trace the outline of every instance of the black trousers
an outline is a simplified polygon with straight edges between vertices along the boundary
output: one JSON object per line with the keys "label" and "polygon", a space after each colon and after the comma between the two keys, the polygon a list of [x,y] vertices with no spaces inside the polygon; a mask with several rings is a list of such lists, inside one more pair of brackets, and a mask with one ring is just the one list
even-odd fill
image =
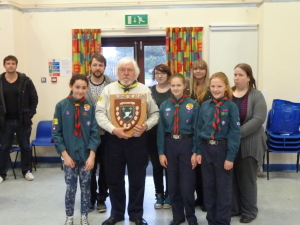
{"label": "black trousers", "polygon": [[[91,204],[95,204],[96,200],[101,201],[105,201],[107,196],[108,196],[108,190],[106,178],[105,169],[105,144],[106,138],[105,140],[105,135],[101,135],[101,143],[98,147],[96,153],[94,168],[93,168],[91,176],[91,183],[90,187],[91,193]],[[97,179],[97,172],[98,171],[99,171],[98,175],[98,182]],[[98,169],[98,165],[99,166],[99,170]],[[98,189],[98,194],[97,192]]]}
{"label": "black trousers", "polygon": [[25,175],[27,171],[31,171],[32,169],[32,154],[30,146],[30,137],[32,129],[30,125],[29,127],[20,129],[18,120],[12,119],[8,119],[5,124],[5,126],[2,133],[2,130],[1,132],[1,136],[0,141],[1,139],[0,154],[0,174],[2,178],[5,178],[7,174],[8,166],[8,165],[10,161],[10,152],[12,145],[15,132],[16,134],[17,139],[21,152],[21,166],[23,175]]}
{"label": "black trousers", "polygon": [[233,173],[233,189],[232,210],[232,214],[236,215],[240,214],[249,218],[254,219],[257,217],[258,210],[257,205],[257,181],[258,165],[256,160],[252,157],[248,157],[242,158],[239,151],[234,162]]}
{"label": "black trousers", "polygon": [[172,205],[173,220],[181,220],[186,218],[188,222],[197,222],[197,219],[195,215],[194,199],[195,183],[195,172],[192,168],[191,161],[193,142],[193,138],[183,139],[176,139],[166,138],[166,147],[165,154],[167,158],[168,164],[167,168],[168,176],[169,194]]}
{"label": "black trousers", "polygon": [[111,210],[111,216],[120,219],[124,219],[126,204],[125,177],[126,166],[127,167],[129,188],[128,209],[128,214],[130,218],[141,218],[143,215],[143,204],[145,187],[146,169],[148,162],[147,141],[147,137],[145,133],[139,137],[134,137],[127,139],[119,139],[117,136],[106,133],[105,160],[105,165],[107,181],[112,209]]}
{"label": "black trousers", "polygon": [[202,174],[203,182],[204,200],[204,204],[207,210],[207,214],[206,218],[209,225],[230,225],[231,217],[232,186],[233,170],[224,170],[224,164],[226,157],[227,153],[227,149],[226,145],[210,145],[202,141]]}
{"label": "black trousers", "polygon": [[[160,164],[157,146],[157,135],[155,135],[147,134],[147,147],[150,159],[152,164],[153,170],[153,179],[155,188],[155,192],[156,194],[160,194],[163,196],[168,197],[168,187],[167,183],[168,181],[168,177],[166,169]],[[164,192],[164,182],[163,178],[164,176],[164,172],[165,170],[166,186],[165,184],[166,188]]]}

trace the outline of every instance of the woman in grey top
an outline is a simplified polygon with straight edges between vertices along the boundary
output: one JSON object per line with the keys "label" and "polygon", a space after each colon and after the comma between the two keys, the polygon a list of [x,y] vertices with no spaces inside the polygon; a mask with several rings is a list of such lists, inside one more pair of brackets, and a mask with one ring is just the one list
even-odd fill
{"label": "woman in grey top", "polygon": [[241,215],[240,223],[251,223],[256,217],[258,212],[257,203],[257,179],[258,167],[262,165],[264,152],[267,150],[266,141],[266,137],[263,126],[267,113],[267,108],[265,99],[261,92],[257,90],[251,67],[248,64],[242,63],[236,66],[234,70],[234,78],[235,86],[232,88],[233,92],[233,100],[238,106],[240,112],[241,132],[241,143],[239,151],[234,162],[233,173],[234,173],[233,182],[233,193],[232,216]]}

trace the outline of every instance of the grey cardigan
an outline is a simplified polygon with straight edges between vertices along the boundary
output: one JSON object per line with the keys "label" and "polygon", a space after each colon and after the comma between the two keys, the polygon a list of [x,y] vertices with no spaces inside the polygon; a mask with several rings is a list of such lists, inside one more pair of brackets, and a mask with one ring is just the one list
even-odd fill
{"label": "grey cardigan", "polygon": [[264,153],[267,149],[265,132],[263,127],[263,123],[265,122],[267,114],[267,106],[264,97],[261,92],[253,88],[249,93],[248,97],[247,114],[244,122],[241,127],[241,153],[243,158],[251,156],[257,160],[258,166],[261,166],[263,162],[263,157]]}
{"label": "grey cardigan", "polygon": [[[91,87],[90,89],[89,87],[85,96],[85,98],[96,106],[97,102],[93,102],[92,99]],[[105,81],[107,86],[109,84],[113,82],[114,82],[111,78],[106,75],[104,75],[104,83]],[[105,132],[99,125],[99,131],[100,135],[104,135],[105,133]],[[90,75],[86,78],[90,79],[91,75]]]}

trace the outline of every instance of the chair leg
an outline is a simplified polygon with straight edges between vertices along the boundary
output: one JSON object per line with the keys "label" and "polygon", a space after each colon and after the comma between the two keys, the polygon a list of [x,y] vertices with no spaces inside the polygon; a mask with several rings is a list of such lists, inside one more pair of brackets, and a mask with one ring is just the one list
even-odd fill
{"label": "chair leg", "polygon": [[16,162],[18,157],[19,151],[18,152],[17,150],[16,155],[14,162],[14,168],[16,168]]}
{"label": "chair leg", "polygon": [[299,167],[299,157],[300,153],[298,151],[297,156],[296,169],[297,174],[298,173]]}
{"label": "chair leg", "polygon": [[11,159],[10,157],[11,168],[12,168],[15,179],[16,179],[16,176],[14,168],[15,168],[14,165],[14,164]]}
{"label": "chair leg", "polygon": [[34,150],[34,155],[32,154],[33,152],[32,148],[33,150],[33,146],[31,146],[32,162],[33,166],[36,172],[36,160],[35,147]]}
{"label": "chair leg", "polygon": [[36,156],[36,152],[35,145],[33,145],[34,158],[35,166],[37,163]]}
{"label": "chair leg", "polygon": [[269,180],[269,150],[267,150],[267,180]]}

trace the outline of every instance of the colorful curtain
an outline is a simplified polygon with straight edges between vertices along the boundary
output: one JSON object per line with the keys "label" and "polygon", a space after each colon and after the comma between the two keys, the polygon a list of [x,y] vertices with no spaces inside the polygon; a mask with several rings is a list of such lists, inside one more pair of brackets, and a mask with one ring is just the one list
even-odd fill
{"label": "colorful curtain", "polygon": [[185,77],[189,77],[191,70],[191,66],[194,61],[198,59],[202,59],[202,33],[203,27],[176,27],[174,28],[166,28],[166,46],[167,64],[171,69],[172,74],[178,72],[182,73]]}
{"label": "colorful curtain", "polygon": [[89,73],[89,61],[91,57],[94,53],[100,53],[101,51],[101,29],[72,29],[72,74],[81,74],[88,75]]}

